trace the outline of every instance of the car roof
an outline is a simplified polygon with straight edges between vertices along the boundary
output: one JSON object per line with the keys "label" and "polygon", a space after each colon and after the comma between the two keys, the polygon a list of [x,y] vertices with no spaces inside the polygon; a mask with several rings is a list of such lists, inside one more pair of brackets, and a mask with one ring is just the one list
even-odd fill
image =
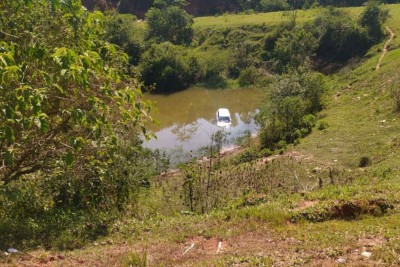
{"label": "car roof", "polygon": [[218,109],[219,116],[230,116],[230,113],[228,109],[224,108],[219,108],[221,109]]}

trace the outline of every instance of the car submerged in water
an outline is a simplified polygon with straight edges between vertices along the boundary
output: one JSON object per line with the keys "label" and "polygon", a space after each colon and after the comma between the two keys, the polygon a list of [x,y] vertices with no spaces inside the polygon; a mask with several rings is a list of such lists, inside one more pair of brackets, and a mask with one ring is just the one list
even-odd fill
{"label": "car submerged in water", "polygon": [[229,110],[225,108],[219,108],[216,113],[216,116],[217,126],[222,127],[229,127],[231,124],[231,118]]}

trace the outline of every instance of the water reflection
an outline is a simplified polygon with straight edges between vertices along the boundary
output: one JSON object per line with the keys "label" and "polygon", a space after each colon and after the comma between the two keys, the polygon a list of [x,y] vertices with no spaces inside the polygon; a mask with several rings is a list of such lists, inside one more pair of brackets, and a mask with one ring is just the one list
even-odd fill
{"label": "water reflection", "polygon": [[232,118],[232,125],[228,128],[223,129],[227,134],[227,141],[223,148],[230,147],[236,145],[236,140],[248,132],[252,134],[256,133],[258,128],[253,118],[264,97],[264,93],[262,89],[253,89],[211,90],[200,88],[193,88],[170,95],[148,95],[147,98],[157,103],[159,111],[156,117],[160,122],[160,127],[151,129],[156,133],[157,138],[144,143],[145,147],[152,149],[159,149],[167,152],[171,156],[171,161],[175,163],[184,161],[191,157],[200,155],[202,150],[210,145],[212,135],[221,128],[216,126],[215,113],[219,107],[229,108]]}

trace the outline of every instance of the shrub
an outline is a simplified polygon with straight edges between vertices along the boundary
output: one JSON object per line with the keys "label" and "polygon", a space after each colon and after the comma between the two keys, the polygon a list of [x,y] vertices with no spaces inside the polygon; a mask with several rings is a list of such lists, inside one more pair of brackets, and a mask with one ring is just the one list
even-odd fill
{"label": "shrub", "polygon": [[190,70],[191,65],[197,64],[195,58],[189,58],[184,57],[184,53],[181,48],[170,43],[166,42],[167,43],[155,44],[152,46],[143,54],[141,62],[139,66],[141,73],[143,82],[148,86],[155,85],[156,89],[156,92],[169,93],[184,89],[192,83],[194,79],[194,73]]}
{"label": "shrub", "polygon": [[313,26],[309,26],[311,31],[314,31],[318,37],[319,43],[317,51],[317,56],[326,60],[335,61],[346,61],[352,57],[362,55],[367,51],[370,46],[370,40],[367,32],[364,27],[359,25],[349,14],[342,10],[330,8],[317,17],[313,22]]}
{"label": "shrub", "polygon": [[234,158],[233,162],[235,163],[233,164],[239,164],[249,162],[254,160],[257,159],[258,155],[258,152],[254,149],[246,149],[246,150],[242,152]]}
{"label": "shrub", "polygon": [[272,151],[266,148],[261,149],[258,153],[258,157],[268,157],[272,155],[273,154]]}
{"label": "shrub", "polygon": [[211,88],[225,88],[227,84],[224,75],[225,70],[226,66],[226,55],[223,53],[212,53],[202,56],[199,60],[199,70],[198,77],[199,75],[198,81],[206,87]]}
{"label": "shrub", "polygon": [[327,122],[323,121],[319,121],[317,125],[317,129],[320,130],[324,130],[328,128],[329,126]]}
{"label": "shrub", "polygon": [[133,251],[127,255],[124,261],[122,266],[131,267],[129,266],[144,267],[148,266],[148,260],[147,251],[144,251],[140,253],[139,252],[135,252]]}
{"label": "shrub", "polygon": [[287,10],[289,7],[287,1],[283,0],[261,0],[260,2],[263,8],[264,13],[265,12],[269,12]]}
{"label": "shrub", "polygon": [[382,8],[379,1],[375,0],[369,0],[367,5],[363,11],[360,17],[360,25],[367,29],[369,39],[372,44],[376,43],[380,41],[384,35],[383,25],[389,17],[389,12],[387,8]]}
{"label": "shrub", "polygon": [[321,109],[323,105],[322,100],[322,96],[325,91],[325,85],[321,76],[317,76],[305,73],[301,74],[292,73],[280,77],[271,87],[267,102],[258,115],[256,119],[261,126],[260,135],[260,139],[263,147],[273,149],[282,147],[277,145],[279,141],[284,141],[287,143],[293,143],[299,138],[304,137],[309,134],[316,123],[316,118],[314,114]]}
{"label": "shrub", "polygon": [[136,21],[136,17],[130,14],[110,14],[105,22],[106,38],[109,42],[119,45],[129,56],[129,62],[134,65],[137,65],[144,50],[144,31],[140,26],[139,28]]}
{"label": "shrub", "polygon": [[276,62],[276,66],[275,68],[278,73],[286,72],[291,69],[296,69],[300,67],[309,65],[310,58],[313,54],[318,45],[317,40],[312,33],[301,27],[296,27],[289,31],[285,31],[277,40],[275,44],[273,52]]}
{"label": "shrub", "polygon": [[250,67],[240,71],[240,76],[239,74],[238,81],[240,86],[243,87],[256,84],[260,77],[260,75],[258,71],[255,67]]}
{"label": "shrub", "polygon": [[163,42],[170,42],[174,44],[188,45],[191,42],[193,33],[192,24],[193,26],[193,18],[184,10],[180,7],[176,5],[163,5],[165,6],[154,7],[149,10],[146,14],[146,18],[148,27],[148,39],[153,39],[160,43]]}

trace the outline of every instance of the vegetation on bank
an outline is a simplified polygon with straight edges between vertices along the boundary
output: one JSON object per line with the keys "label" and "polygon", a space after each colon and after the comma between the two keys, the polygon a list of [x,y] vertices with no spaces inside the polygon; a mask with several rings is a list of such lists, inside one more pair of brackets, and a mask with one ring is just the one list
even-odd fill
{"label": "vegetation on bank", "polygon": [[301,68],[308,70],[329,73],[353,58],[363,56],[370,47],[382,39],[384,32],[382,25],[388,18],[387,10],[372,0],[356,18],[346,11],[332,8],[326,9],[314,9],[306,11],[289,11],[285,13],[268,13],[264,18],[275,18],[275,22],[270,20],[263,21],[254,16],[256,23],[247,23],[232,24],[228,15],[206,20],[210,21],[222,21],[218,26],[204,23],[205,18],[192,19],[183,9],[181,1],[157,1],[146,15],[147,23],[137,22],[134,16],[113,14],[109,14],[108,33],[108,40],[115,42],[127,52],[137,72],[141,73],[141,80],[156,93],[171,93],[195,85],[215,88],[256,86],[264,86],[272,81],[274,76]]}
{"label": "vegetation on bank", "polygon": [[[81,10],[79,1],[57,1],[5,1],[1,3],[0,38],[1,123],[0,136],[2,166],[0,170],[0,251],[14,246],[23,251],[41,245],[46,248],[70,249],[79,248],[102,236],[139,244],[132,252],[126,252],[125,265],[146,264],[151,260],[175,265],[181,258],[156,254],[146,257],[159,244],[174,248],[180,256],[183,243],[198,236],[211,239],[230,240],[240,254],[225,254],[219,258],[212,258],[217,266],[229,263],[268,264],[283,262],[287,265],[304,264],[320,260],[334,261],[363,247],[357,242],[368,237],[378,237],[383,246],[374,247],[372,261],[399,264],[398,256],[399,130],[399,44],[397,39],[391,44],[379,70],[375,70],[380,47],[370,48],[381,34],[386,12],[373,3],[364,10],[378,11],[367,28],[364,18],[371,12],[363,12],[360,19],[341,22],[338,18],[347,15],[338,10],[328,10],[313,22],[318,34],[310,36],[306,25],[286,23],[265,35],[265,25],[210,33],[202,45],[185,47],[158,41],[144,35],[142,25],[125,26],[135,22],[126,17],[106,17],[103,32],[102,15]],[[275,40],[272,47],[262,48],[264,53],[238,53],[236,65],[246,66],[247,75],[235,73],[250,78],[253,69],[259,78],[266,77],[270,100],[258,118],[263,127],[260,136],[262,151],[253,141],[246,150],[225,159],[218,158],[223,136],[213,136],[211,151],[206,161],[195,161],[182,165],[181,172],[168,176],[164,173],[167,160],[159,153],[143,149],[137,136],[143,130],[150,111],[150,105],[142,100],[135,69],[131,69],[126,54],[105,40],[118,42],[119,33],[126,33],[119,46],[141,55],[137,61],[130,59],[130,64],[139,64],[143,58],[156,69],[166,62],[174,67],[165,69],[161,78],[169,79],[185,70],[194,77],[209,78],[219,83],[225,81],[222,48],[230,49],[246,40]],[[347,39],[356,37],[370,45],[364,60],[345,65],[326,50],[320,60],[343,64],[339,71],[326,77],[311,72],[318,48],[330,39],[332,32],[339,37],[340,51],[348,51],[351,59],[356,51]],[[264,229],[275,245],[271,251],[292,251],[294,256],[287,259],[271,254],[250,255],[235,245],[234,239],[251,231],[261,235]],[[259,72],[258,62],[262,62],[267,58],[276,77]],[[207,55],[214,65],[196,63],[192,53]],[[331,22],[344,26],[343,36],[328,27]],[[209,264],[209,258],[192,259],[188,263]],[[0,261],[13,264],[14,255],[5,257],[1,254]],[[398,29],[398,16],[389,21],[389,26]],[[141,31],[144,40],[128,39]],[[378,20],[380,32],[371,30]],[[302,46],[291,45],[292,40],[301,41]],[[251,44],[246,44],[244,51],[253,51]],[[147,243],[149,249],[140,254]],[[256,29],[247,35],[247,29]]]}
{"label": "vegetation on bank", "polygon": [[[345,1],[339,0],[303,0],[299,1],[281,0],[232,0],[228,1],[224,0],[204,0],[200,2],[193,0],[189,0],[185,1],[176,1],[183,5],[185,10],[192,15],[197,16],[217,16],[223,14],[256,14],[259,12],[269,12],[291,10],[298,9],[306,10],[311,8],[332,6],[335,7],[355,7],[364,5],[366,1],[358,0],[349,0]],[[124,14],[128,13],[132,13],[139,16],[140,18],[153,6],[160,2],[156,0],[143,0],[139,1],[135,0],[130,1],[106,0],[84,0],[83,3],[88,9],[99,9],[103,11],[115,8],[117,8],[119,12]],[[391,4],[398,3],[398,0],[386,0],[381,2],[385,4]],[[174,0],[170,1],[168,0],[167,3],[171,3],[175,2]]]}
{"label": "vegetation on bank", "polygon": [[136,78],[128,75],[129,66],[126,54],[104,39],[103,16],[100,12],[91,13],[83,9],[80,1],[2,1],[0,5],[1,18],[0,23],[0,121],[0,189],[0,238],[2,246],[18,244],[28,246],[57,242],[62,246],[68,246],[68,240],[74,243],[77,235],[82,241],[106,234],[109,222],[130,203],[139,185],[155,173],[155,156],[142,148],[139,134],[146,134],[146,125],[151,119],[152,104],[143,100],[139,83]]}

